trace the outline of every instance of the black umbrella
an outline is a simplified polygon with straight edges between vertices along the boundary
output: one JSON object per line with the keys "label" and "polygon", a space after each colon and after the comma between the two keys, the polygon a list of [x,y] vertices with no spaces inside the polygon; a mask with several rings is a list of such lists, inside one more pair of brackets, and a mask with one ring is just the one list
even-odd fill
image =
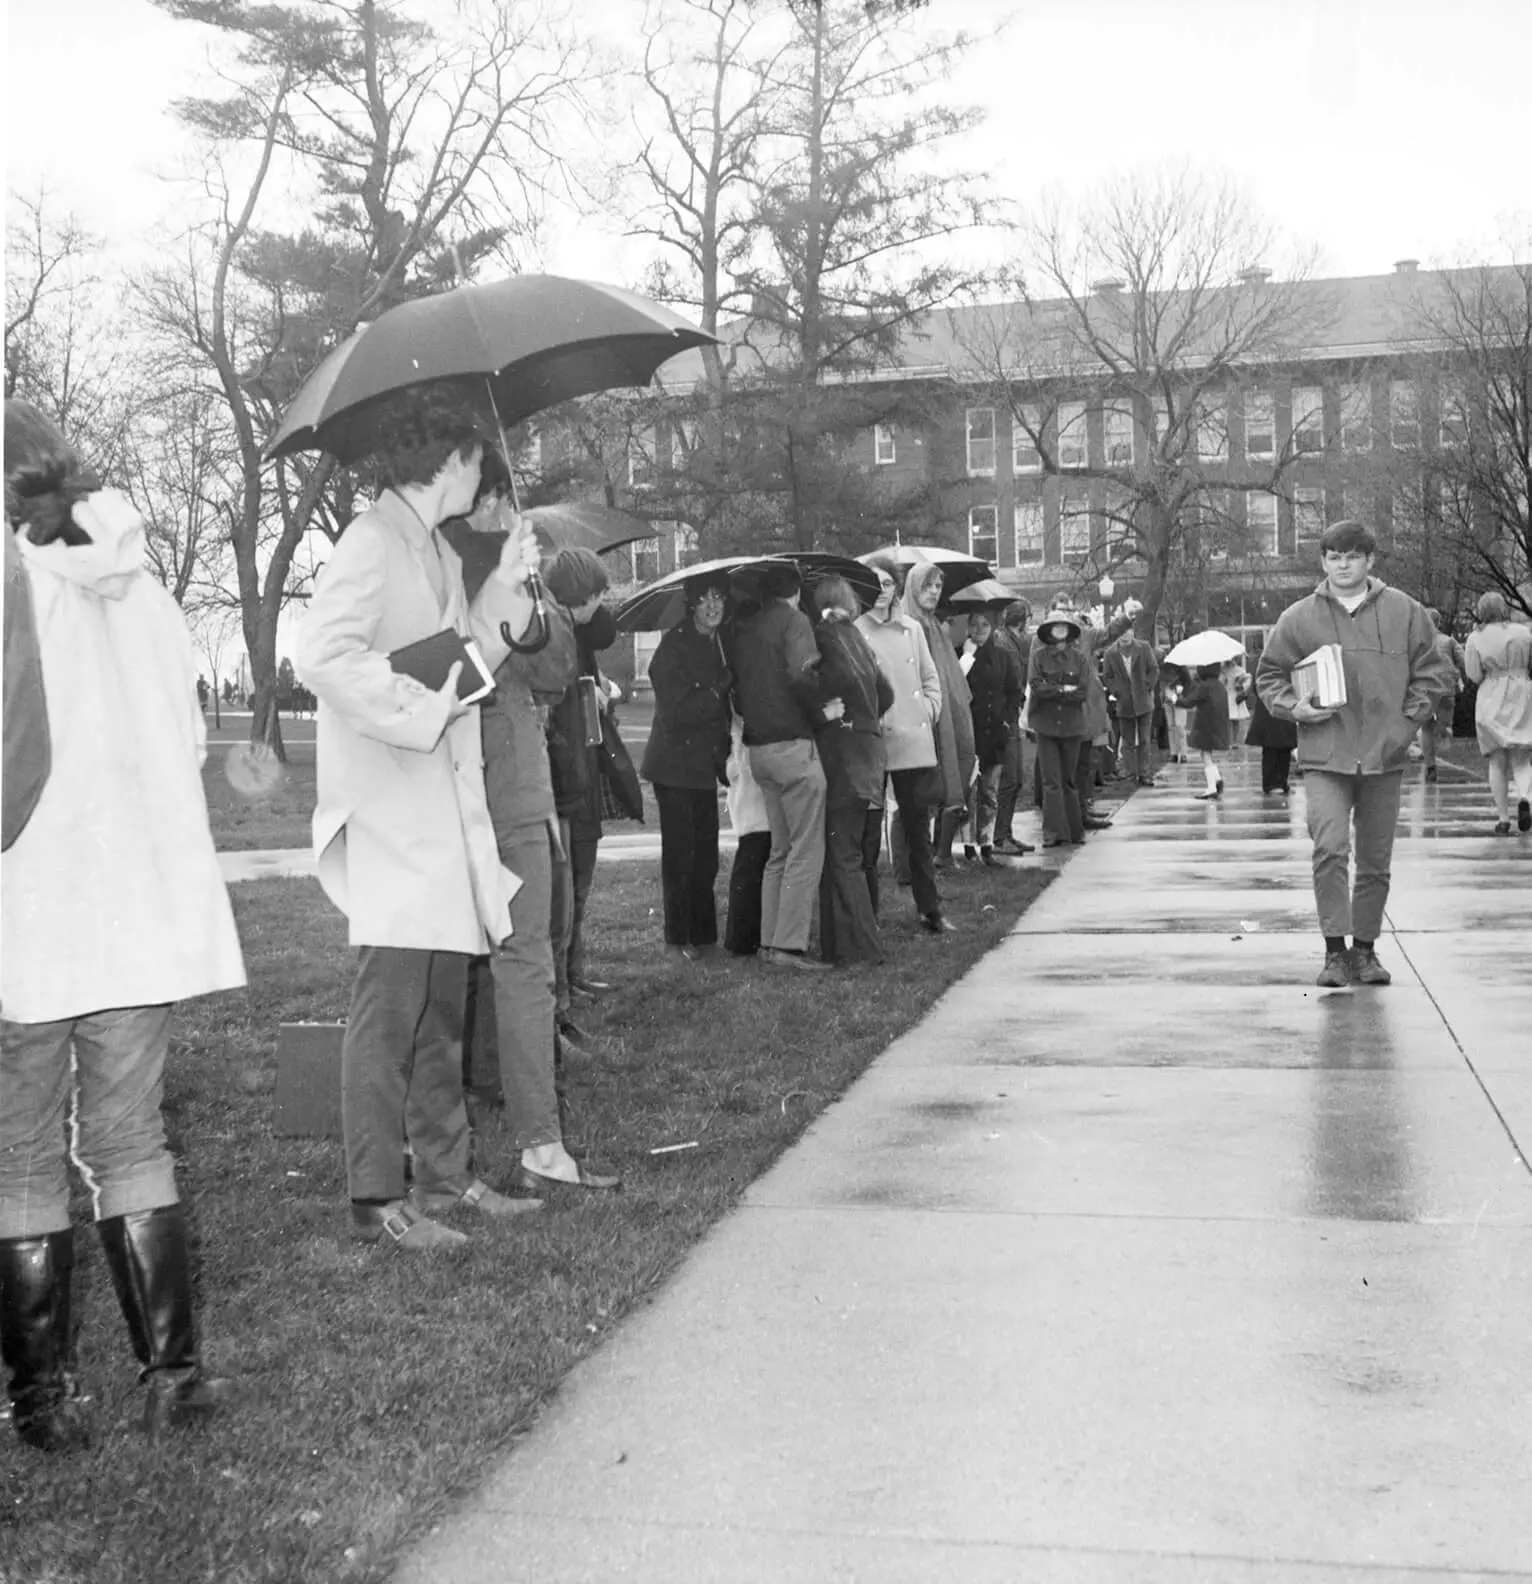
{"label": "black umbrella", "polygon": [[989,564],[980,558],[942,546],[906,545],[897,542],[858,558],[865,563],[874,556],[887,557],[896,565],[906,570],[921,562],[929,562],[939,567],[943,574],[943,597],[946,601],[957,591],[981,580],[994,577]]}
{"label": "black umbrella", "polygon": [[675,625],[685,616],[685,584],[692,579],[714,573],[745,589],[770,565],[786,562],[796,566],[805,585],[810,587],[830,575],[845,578],[865,606],[870,608],[880,589],[875,572],[852,559],[824,552],[784,552],[767,556],[744,556],[728,557],[688,566],[667,574],[639,590],[619,607],[615,617],[620,631],[659,631]]}
{"label": "black umbrella", "polygon": [[662,362],[684,350],[711,343],[716,339],[658,304],[616,287],[557,276],[524,275],[497,282],[464,286],[396,306],[356,332],[320,364],[296,394],[266,450],[267,459],[303,450],[322,449],[349,464],[368,453],[375,402],[404,388],[432,381],[456,382],[502,429],[546,408],[574,397],[614,387],[647,385]]}

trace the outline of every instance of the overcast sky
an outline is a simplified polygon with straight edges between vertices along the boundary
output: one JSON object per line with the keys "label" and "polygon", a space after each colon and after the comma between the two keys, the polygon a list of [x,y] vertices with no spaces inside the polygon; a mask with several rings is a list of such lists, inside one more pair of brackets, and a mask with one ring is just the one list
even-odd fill
{"label": "overcast sky", "polygon": [[[962,0],[932,0],[930,18],[949,12],[970,26],[1015,15],[1004,42],[978,52],[952,81],[951,101],[983,105],[990,118],[966,153],[993,171],[998,191],[1022,201],[1048,186],[1086,184],[1124,166],[1178,158],[1237,178],[1283,233],[1321,247],[1325,274],[1378,274],[1406,255],[1430,264],[1488,248],[1518,220],[1525,238],[1532,209],[1531,0]],[[11,189],[33,190],[40,179],[124,257],[141,253],[174,217],[175,190],[158,176],[175,165],[180,134],[165,110],[171,98],[196,89],[206,69],[203,31],[167,20],[144,0],[7,0],[7,179]],[[635,279],[643,258],[621,240],[621,222],[586,219],[562,224],[544,267],[603,279]],[[583,0],[578,13],[610,30],[632,27],[633,0]]]}

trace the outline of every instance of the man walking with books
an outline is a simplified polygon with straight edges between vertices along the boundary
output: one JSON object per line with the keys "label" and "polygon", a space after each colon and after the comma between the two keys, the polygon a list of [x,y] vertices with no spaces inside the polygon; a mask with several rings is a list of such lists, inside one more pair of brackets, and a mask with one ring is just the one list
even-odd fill
{"label": "man walking with books", "polygon": [[[1377,542],[1360,522],[1344,519],[1330,526],[1320,541],[1323,579],[1314,592],[1283,611],[1269,637],[1255,674],[1257,690],[1272,715],[1298,723],[1298,760],[1304,769],[1315,895],[1326,955],[1317,984],[1338,989],[1351,983],[1386,985],[1392,976],[1375,954],[1390,886],[1390,868],[1403,772],[1415,733],[1453,683],[1428,613],[1415,599],[1371,576]],[[1354,825],[1355,873],[1351,878]]]}

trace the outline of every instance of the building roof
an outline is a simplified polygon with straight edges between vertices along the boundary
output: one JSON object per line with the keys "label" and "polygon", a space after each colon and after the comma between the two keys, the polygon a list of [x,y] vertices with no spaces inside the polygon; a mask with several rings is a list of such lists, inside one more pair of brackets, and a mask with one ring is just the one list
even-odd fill
{"label": "building roof", "polygon": [[[1303,328],[1297,344],[1286,344],[1270,358],[1243,361],[1303,362],[1357,359],[1443,349],[1445,343],[1428,331],[1433,318],[1447,318],[1451,300],[1448,284],[1455,278],[1460,286],[1478,282],[1481,271],[1431,271],[1397,267],[1389,274],[1318,279],[1298,283],[1267,281],[1227,289],[1232,293],[1283,292],[1292,298],[1293,317]],[[895,357],[842,378],[856,383],[940,379],[963,382],[992,377],[1001,352],[980,360],[973,348],[995,343],[1003,325],[1026,323],[1031,357],[1028,368],[1006,367],[1018,379],[1049,372],[1046,355],[1050,339],[1061,348],[1055,372],[1082,373],[1077,354],[1065,360],[1067,300],[1053,299],[1027,305],[1017,300],[938,309],[919,320],[903,338]],[[783,346],[769,325],[743,317],[720,326],[720,341],[739,358],[743,370],[765,372]],[[670,361],[662,370],[660,384],[670,390],[685,390],[703,379],[701,353],[689,352]],[[1529,265],[1494,267],[1483,273],[1491,282],[1523,292]],[[1183,362],[1195,367],[1195,353]]]}

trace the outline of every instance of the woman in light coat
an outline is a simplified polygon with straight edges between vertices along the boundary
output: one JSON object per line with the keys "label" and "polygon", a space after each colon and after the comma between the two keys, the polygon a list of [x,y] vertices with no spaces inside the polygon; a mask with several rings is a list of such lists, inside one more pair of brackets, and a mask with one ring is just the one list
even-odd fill
{"label": "woman in light coat", "polygon": [[868,563],[879,577],[880,592],[872,608],[857,619],[856,628],[862,633],[893,690],[894,702],[882,720],[889,776],[908,853],[913,897],[923,927],[933,934],[952,928],[944,916],[934,868],[930,832],[932,811],[942,800],[935,727],[942,710],[942,687],[923,627],[900,609],[897,569],[887,557],[874,557]]}
{"label": "woman in light coat", "polygon": [[[461,1244],[464,1238],[423,1213],[457,1203],[492,1216],[510,1215],[521,1208],[476,1180],[469,1167],[469,1127],[462,1089],[461,1039],[470,960],[494,949],[511,930],[510,903],[520,881],[502,865],[485,794],[479,711],[464,707],[457,695],[457,668],[436,691],[391,667],[392,652],[447,629],[475,638],[492,672],[509,653],[500,626],[520,638],[533,625],[522,534],[510,533],[499,565],[470,607],[465,597],[460,559],[437,528],[472,506],[480,477],[479,421],[459,396],[444,387],[424,385],[399,393],[376,418],[376,456],[388,485],[373,507],[349,524],[320,576],[300,635],[297,672],[318,699],[315,841],[321,884],[347,917],[359,964],[342,1051],[342,1120],[354,1238],[414,1250]],[[404,1140],[414,1151],[415,1192],[405,1200]]]}
{"label": "woman in light coat", "polygon": [[938,868],[950,862],[951,844],[967,815],[968,798],[977,765],[971,710],[971,694],[959,658],[945,624],[936,616],[944,581],[940,567],[922,561],[909,569],[902,598],[904,613],[921,626],[937,670],[943,701],[935,726],[941,778],[941,799],[935,859]]}
{"label": "woman in light coat", "polygon": [[1490,784],[1498,816],[1495,833],[1506,836],[1510,833],[1509,790],[1514,783],[1517,797],[1517,828],[1524,833],[1532,830],[1532,673],[1532,630],[1509,621],[1508,605],[1502,595],[1493,591],[1482,595],[1475,610],[1480,624],[1465,646],[1464,663],[1468,679],[1479,686],[1474,708],[1479,749],[1486,759]]}
{"label": "woman in light coat", "polygon": [[[50,762],[25,821],[8,821],[10,843],[0,863],[0,1282],[0,1332],[14,1427],[23,1440],[44,1451],[67,1451],[86,1444],[87,1426],[68,1386],[72,1252],[68,1160],[81,1168],[107,1263],[146,1384],[145,1429],[203,1419],[228,1399],[229,1383],[203,1375],[194,1348],[188,1233],[160,1114],[172,1003],[245,984],[241,953],[209,826],[200,772],[207,753],[192,643],[176,602],[145,568],[143,519],[116,491],[98,491],[55,426],[25,402],[5,403],[6,518],[20,550],[33,603],[42,689],[30,704],[47,709]],[[12,709],[29,705],[7,692],[6,737],[12,736]]]}

